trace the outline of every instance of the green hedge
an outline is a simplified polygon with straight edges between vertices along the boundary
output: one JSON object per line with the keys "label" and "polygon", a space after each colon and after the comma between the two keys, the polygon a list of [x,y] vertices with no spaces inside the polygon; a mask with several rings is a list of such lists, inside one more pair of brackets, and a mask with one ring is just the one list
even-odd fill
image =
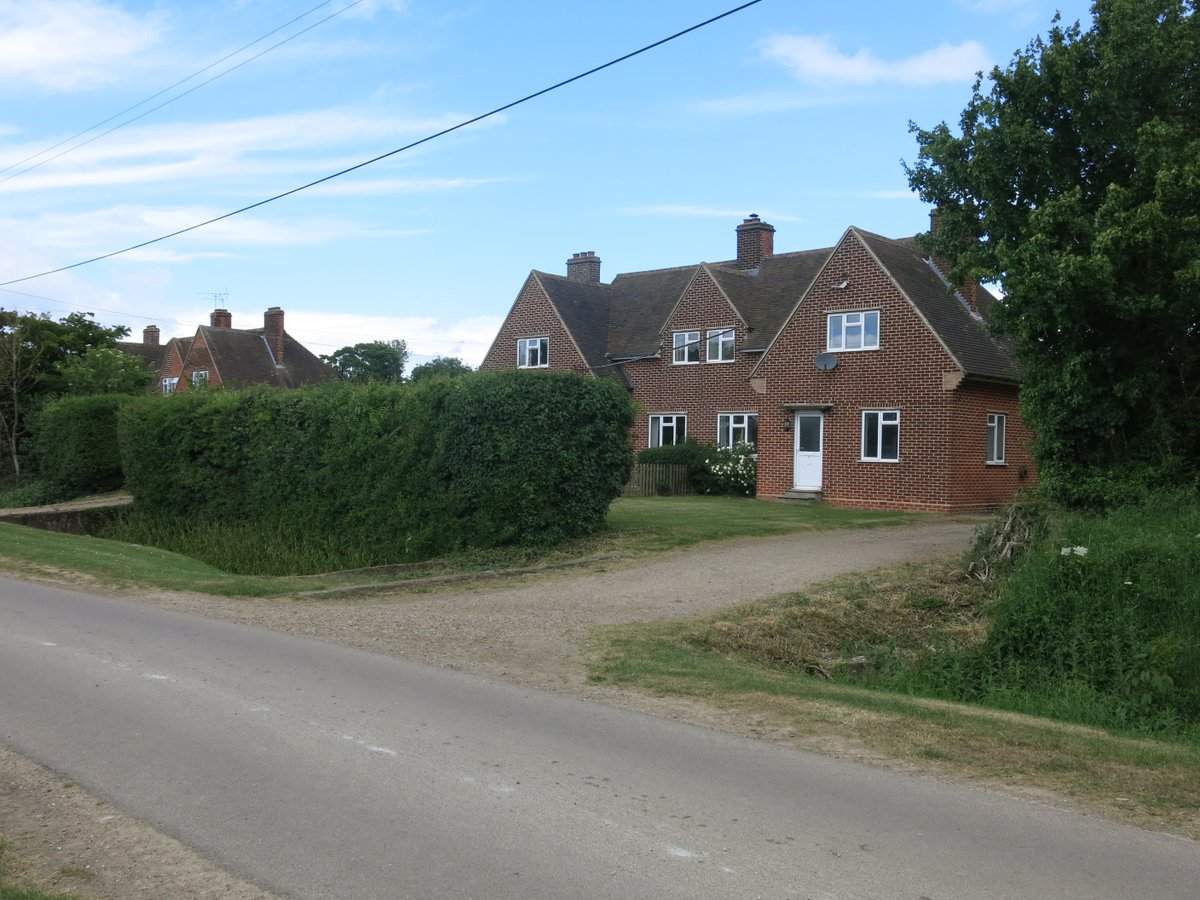
{"label": "green hedge", "polygon": [[304,535],[331,547],[355,565],[411,561],[460,550],[512,544],[547,545],[596,530],[627,479],[632,457],[628,437],[633,414],[627,393],[614,383],[564,373],[485,373],[406,386],[334,384],[298,391],[187,392],[168,398],[140,397],[121,412],[120,442],[128,486],[141,513],[161,520],[247,522]]}
{"label": "green hedge", "polygon": [[118,411],[122,404],[130,399],[128,395],[95,395],[63,398],[46,403],[32,424],[34,464],[50,498],[61,499],[114,490],[122,486],[122,466],[118,443]]}

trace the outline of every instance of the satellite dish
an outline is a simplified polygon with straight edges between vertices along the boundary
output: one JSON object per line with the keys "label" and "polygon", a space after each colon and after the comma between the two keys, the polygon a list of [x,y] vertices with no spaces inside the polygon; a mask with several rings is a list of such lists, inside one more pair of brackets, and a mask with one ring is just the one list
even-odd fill
{"label": "satellite dish", "polygon": [[837,367],[838,363],[838,357],[833,353],[825,352],[818,355],[814,360],[814,364],[817,369],[823,371],[830,371]]}

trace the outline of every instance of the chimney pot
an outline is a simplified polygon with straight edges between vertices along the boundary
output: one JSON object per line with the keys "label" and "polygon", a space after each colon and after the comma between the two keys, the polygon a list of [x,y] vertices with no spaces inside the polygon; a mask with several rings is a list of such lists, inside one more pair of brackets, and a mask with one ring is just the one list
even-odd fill
{"label": "chimney pot", "polygon": [[275,360],[276,365],[284,366],[284,311],[279,307],[271,307],[264,312],[264,334]]}
{"label": "chimney pot", "polygon": [[158,347],[160,344],[160,329],[154,325],[149,325],[144,328],[143,333],[143,345],[149,347]]}
{"label": "chimney pot", "polygon": [[212,327],[227,328],[232,328],[232,317],[229,310],[220,308],[214,310],[210,317],[210,323]]}
{"label": "chimney pot", "polygon": [[589,283],[600,283],[600,275],[601,261],[594,251],[581,251],[573,254],[571,259],[567,260],[567,277],[572,280]]}
{"label": "chimney pot", "polygon": [[740,269],[753,269],[758,267],[762,260],[773,255],[773,239],[776,228],[761,220],[757,213],[752,213],[737,228],[737,256],[736,267]]}

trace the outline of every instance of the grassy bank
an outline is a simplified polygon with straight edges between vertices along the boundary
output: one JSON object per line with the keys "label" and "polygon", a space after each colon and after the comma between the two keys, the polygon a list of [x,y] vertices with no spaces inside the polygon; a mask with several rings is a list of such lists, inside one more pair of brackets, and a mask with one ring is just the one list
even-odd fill
{"label": "grassy bank", "polygon": [[996,780],[1028,790],[1053,790],[1122,818],[1200,838],[1200,681],[1196,680],[1200,635],[1200,507],[1194,498],[1174,498],[1101,517],[1056,513],[1034,530],[1033,544],[1008,574],[987,584],[966,575],[968,560],[874,572],[696,619],[611,629],[595,637],[591,678],[596,682],[703,699],[762,719],[762,729],[802,745],[854,755],[883,755],[963,777]]}

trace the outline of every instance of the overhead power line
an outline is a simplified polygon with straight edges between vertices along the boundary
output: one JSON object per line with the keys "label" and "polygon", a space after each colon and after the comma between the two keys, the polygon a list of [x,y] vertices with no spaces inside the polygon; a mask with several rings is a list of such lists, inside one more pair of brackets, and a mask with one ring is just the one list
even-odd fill
{"label": "overhead power line", "polygon": [[[1,184],[34,170],[135,122],[187,96],[205,86],[233,72],[360,4],[364,0],[353,0],[349,4],[299,31],[155,106],[148,109],[105,130],[0,179]],[[332,1],[326,0],[321,3],[239,49],[133,105],[54,145],[0,170],[2,174],[46,155],[150,102],[241,53],[307,16]]]}
{"label": "overhead power line", "polygon": [[68,265],[0,283],[0,287],[24,282],[78,268],[150,246],[247,212],[323,184],[487,119],[631,59],[733,15],[763,1],[750,0],[738,6],[628,53],[530,94],[400,147],[316,180],[224,214],[128,247]]}

